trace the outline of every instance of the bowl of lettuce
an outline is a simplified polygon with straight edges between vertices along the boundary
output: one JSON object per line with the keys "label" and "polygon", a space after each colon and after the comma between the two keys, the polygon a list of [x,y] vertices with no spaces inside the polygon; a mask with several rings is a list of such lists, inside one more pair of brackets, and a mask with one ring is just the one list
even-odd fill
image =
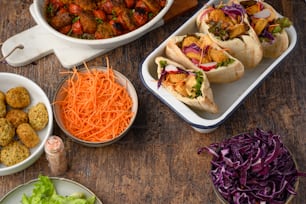
{"label": "bowl of lettuce", "polygon": [[297,165],[291,153],[282,142],[280,135],[273,134],[271,131],[265,131],[257,128],[254,132],[246,133],[242,133],[224,140],[219,143],[214,143],[206,147],[200,148],[198,153],[207,152],[212,155],[210,175],[214,191],[221,202],[225,204],[240,204],[263,203],[280,203],[285,204],[289,203],[296,194],[299,181],[298,177],[306,174],[297,171]]}
{"label": "bowl of lettuce", "polygon": [[55,177],[51,177],[39,175],[38,179],[32,180],[15,188],[9,192],[2,198],[0,199],[0,203],[3,204],[19,203],[24,204],[87,204],[102,204],[98,197],[90,190],[84,186],[74,181],[68,179]]}

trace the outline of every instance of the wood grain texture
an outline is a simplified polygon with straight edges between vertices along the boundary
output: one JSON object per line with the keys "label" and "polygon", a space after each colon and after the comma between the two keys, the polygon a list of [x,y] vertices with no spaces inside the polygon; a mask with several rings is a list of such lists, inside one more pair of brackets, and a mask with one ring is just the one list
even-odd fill
{"label": "wood grain texture", "polygon": [[167,13],[163,18],[165,22],[168,22],[178,16],[180,16],[190,11],[191,11],[198,6],[198,1],[196,0],[188,0],[188,4],[185,0],[174,0],[173,4],[170,9]]}
{"label": "wood grain texture", "polygon": [[[65,136],[55,123],[54,134],[62,137],[68,152],[69,169],[62,177],[74,180],[90,188],[105,204],[138,203],[182,203],[195,204],[199,203],[214,204],[218,202],[211,186],[209,177],[210,159],[208,155],[197,155],[197,149],[241,132],[251,131],[258,127],[280,134],[284,142],[294,155],[301,171],[306,171],[306,79],[306,54],[305,13],[306,5],[304,1],[280,0],[267,0],[282,14],[288,16],[293,22],[298,34],[298,42],[295,48],[277,67],[273,72],[241,105],[219,128],[210,134],[200,134],[193,129],[146,89],[140,80],[138,72],[139,66],[146,56],[192,15],[194,11],[188,12],[173,19],[165,25],[147,34],[140,39],[111,51],[107,55],[113,68],[123,73],[131,80],[137,91],[139,99],[139,112],[134,126],[123,139],[113,145],[101,148],[88,148],[75,143]],[[0,71],[20,74],[33,80],[45,91],[51,101],[57,85],[64,76],[59,72],[66,71],[60,64],[55,55],[49,55],[27,66],[14,68],[4,63],[0,63]],[[4,42],[8,38],[35,25],[28,9],[32,1],[28,0],[11,1],[7,0],[0,0],[0,41]],[[32,166],[16,174],[0,177],[0,197],[19,185],[32,179],[37,178],[39,174],[52,176],[44,154]],[[291,204],[304,204],[306,200],[306,178],[301,178],[298,194]],[[87,62],[88,66],[95,66],[106,65],[104,55]],[[198,10],[206,1],[199,1]]]}

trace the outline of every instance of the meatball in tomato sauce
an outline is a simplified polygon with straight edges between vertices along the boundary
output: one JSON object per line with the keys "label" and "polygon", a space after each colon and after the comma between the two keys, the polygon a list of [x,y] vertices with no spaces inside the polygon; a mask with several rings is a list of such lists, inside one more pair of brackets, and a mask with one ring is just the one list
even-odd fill
{"label": "meatball in tomato sauce", "polygon": [[47,22],[56,30],[66,35],[73,37],[85,39],[97,39],[110,38],[130,32],[145,24],[158,14],[161,9],[165,7],[166,0],[45,0],[46,6],[46,12]]}

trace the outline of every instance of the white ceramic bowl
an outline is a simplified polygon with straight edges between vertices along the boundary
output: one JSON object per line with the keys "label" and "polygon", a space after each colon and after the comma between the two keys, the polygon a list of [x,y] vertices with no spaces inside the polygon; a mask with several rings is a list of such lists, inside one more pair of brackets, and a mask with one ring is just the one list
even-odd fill
{"label": "white ceramic bowl", "polygon": [[52,108],[49,100],[47,96],[43,90],[36,83],[29,79],[23,76],[11,73],[0,72],[0,83],[1,87],[0,90],[4,93],[11,88],[18,86],[23,86],[29,91],[31,99],[31,103],[25,110],[27,113],[28,108],[40,102],[44,103],[47,109],[49,118],[49,122],[45,128],[37,132],[41,140],[37,147],[31,148],[31,153],[29,157],[23,161],[19,163],[12,166],[7,167],[0,163],[0,176],[12,174],[21,171],[25,169],[34,163],[42,154],[44,150],[44,144],[48,137],[52,134],[53,128],[53,121]]}
{"label": "white ceramic bowl", "polygon": [[[115,70],[113,70],[116,77],[116,82],[120,84],[125,87],[126,87],[128,93],[132,99],[133,103],[132,108],[132,112],[134,113],[127,128],[116,137],[111,140],[109,140],[105,142],[91,142],[83,140],[75,136],[68,131],[65,127],[63,122],[63,118],[61,116],[62,110],[59,104],[57,103],[53,103],[53,109],[54,117],[58,125],[64,133],[76,142],[85,146],[94,147],[100,147],[109,145],[121,139],[130,129],[135,120],[137,114],[138,108],[138,99],[136,91],[133,85],[124,75],[119,72]],[[64,87],[67,86],[67,80],[69,76],[68,76],[62,80],[59,84],[55,94],[54,97],[53,102],[60,101],[66,96],[62,94],[60,94],[62,88],[66,88]],[[103,71],[107,68],[97,67],[93,67],[95,68]],[[86,72],[89,70],[85,69],[82,69],[77,71]]]}
{"label": "white ceramic bowl", "polygon": [[79,39],[75,38],[62,34],[51,27],[46,21],[44,13],[45,13],[45,0],[34,0],[33,5],[34,3],[34,9],[35,15],[33,16],[37,23],[41,25],[46,29],[56,36],[60,38],[69,42],[74,43],[77,45],[82,45],[89,46],[95,48],[102,48],[104,49],[109,48],[113,48],[131,42],[145,34],[154,27],[154,25],[161,21],[163,21],[163,17],[167,12],[170,8],[173,3],[173,0],[168,0],[164,8],[152,19],[144,25],[128,33],[118,36],[110,38],[105,39],[93,40]]}

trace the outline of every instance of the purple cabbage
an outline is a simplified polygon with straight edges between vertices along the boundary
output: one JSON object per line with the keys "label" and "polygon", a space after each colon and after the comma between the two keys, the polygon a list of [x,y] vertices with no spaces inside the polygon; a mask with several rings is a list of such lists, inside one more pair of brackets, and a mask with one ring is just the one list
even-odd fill
{"label": "purple cabbage", "polygon": [[261,37],[265,39],[267,39],[268,42],[273,43],[275,39],[275,38],[272,33],[269,32],[267,26],[262,32],[259,37]]}
{"label": "purple cabbage", "polygon": [[166,71],[164,66],[163,69],[161,73],[159,80],[158,78],[157,87],[159,88],[161,85],[163,80],[165,80],[167,72]]}
{"label": "purple cabbage", "polygon": [[226,15],[231,16],[235,18],[237,16],[241,16],[241,20],[243,21],[243,18],[246,12],[244,8],[239,4],[234,4],[230,5],[227,5],[221,8],[225,14],[228,14]]}
{"label": "purple cabbage", "polygon": [[[202,54],[203,56],[207,55],[209,50],[211,46],[204,46],[206,47],[202,50],[203,49],[199,47],[196,43],[192,43],[191,45],[187,46],[181,48],[183,53],[185,54],[190,53],[195,53],[200,55]],[[193,58],[189,59],[196,65],[198,65],[200,63],[197,59]]]}
{"label": "purple cabbage", "polygon": [[292,195],[296,194],[294,186],[297,181],[298,176],[305,176],[306,173],[298,172],[291,154],[281,141],[279,135],[275,135],[270,131],[266,132],[257,128],[253,133],[244,133],[230,138],[220,143],[214,143],[207,147],[200,148],[198,152],[199,154],[206,151],[213,156],[212,163],[211,175],[213,183],[217,191],[221,194],[223,198],[231,204],[251,204],[263,202],[276,204],[283,203]]}
{"label": "purple cabbage", "polygon": [[196,45],[198,44],[193,43],[189,46],[183,47],[182,50],[183,53],[190,53],[188,52],[200,53],[201,52],[201,48],[198,46]]}

